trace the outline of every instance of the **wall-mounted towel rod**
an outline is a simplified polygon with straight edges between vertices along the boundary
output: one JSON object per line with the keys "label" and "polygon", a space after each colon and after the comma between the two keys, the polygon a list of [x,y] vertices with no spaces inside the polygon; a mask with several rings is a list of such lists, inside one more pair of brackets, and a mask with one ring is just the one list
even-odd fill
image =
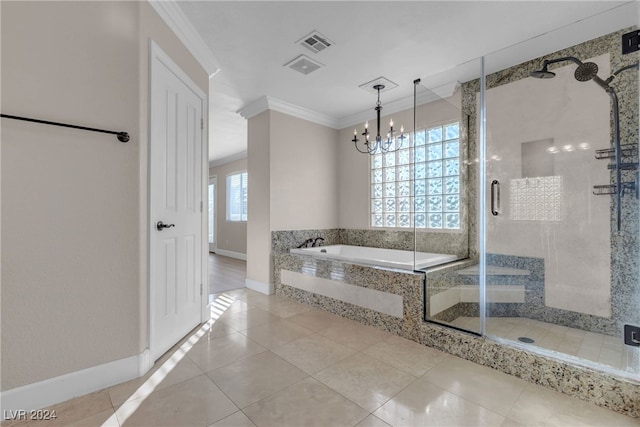
{"label": "wall-mounted towel rod", "polygon": [[120,142],[127,143],[130,139],[130,135],[126,132],[112,131],[67,124],[57,122],[47,121],[36,119],[10,115],[4,114],[0,114],[0,118],[5,118],[43,124],[65,127],[84,130],[111,134],[115,134]]}

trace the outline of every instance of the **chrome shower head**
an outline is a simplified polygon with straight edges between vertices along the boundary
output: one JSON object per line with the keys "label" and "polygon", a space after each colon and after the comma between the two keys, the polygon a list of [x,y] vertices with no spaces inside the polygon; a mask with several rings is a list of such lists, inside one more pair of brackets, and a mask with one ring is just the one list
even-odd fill
{"label": "chrome shower head", "polygon": [[552,72],[547,69],[548,64],[544,62],[542,69],[533,71],[528,74],[532,77],[542,79],[547,79],[552,78],[556,76],[556,74]]}
{"label": "chrome shower head", "polygon": [[598,72],[598,67],[596,63],[590,62],[586,62],[579,65],[574,72],[574,76],[577,81],[583,82],[591,80],[596,77]]}

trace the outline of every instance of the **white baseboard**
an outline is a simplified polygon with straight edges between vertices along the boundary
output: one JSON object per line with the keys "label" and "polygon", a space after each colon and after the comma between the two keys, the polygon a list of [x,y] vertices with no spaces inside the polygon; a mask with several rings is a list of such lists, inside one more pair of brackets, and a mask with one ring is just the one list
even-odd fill
{"label": "white baseboard", "polygon": [[247,260],[247,255],[243,253],[236,252],[220,249],[216,247],[215,253],[220,255],[242,260]]}
{"label": "white baseboard", "polygon": [[142,376],[150,369],[152,364],[148,348],[143,353],[89,368],[1,392],[0,397],[2,415],[12,411],[41,409],[80,396],[100,390]]}
{"label": "white baseboard", "polygon": [[249,289],[268,295],[275,294],[275,288],[273,284],[261,282],[247,278],[245,280],[245,286]]}

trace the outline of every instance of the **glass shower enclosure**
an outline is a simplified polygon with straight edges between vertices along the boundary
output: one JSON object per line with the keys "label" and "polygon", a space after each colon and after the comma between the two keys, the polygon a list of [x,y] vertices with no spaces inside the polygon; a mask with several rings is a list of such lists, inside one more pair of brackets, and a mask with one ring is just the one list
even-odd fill
{"label": "glass shower enclosure", "polygon": [[[637,378],[640,373],[640,233],[638,161],[638,52],[623,53],[622,47],[626,34],[637,34],[638,4],[631,3],[481,58],[421,81],[417,96],[437,93],[447,79],[456,81],[455,94],[439,97],[445,103],[456,106],[460,125],[460,182],[459,203],[460,227],[446,234],[451,242],[467,238],[467,259],[451,270],[427,272],[425,319],[490,337],[495,340],[595,368],[614,371]],[[416,109],[416,131],[437,121],[438,117],[424,107]],[[447,191],[443,186],[439,195],[427,187],[427,218],[430,212],[429,197],[446,205]],[[416,229],[416,243],[445,238]]]}

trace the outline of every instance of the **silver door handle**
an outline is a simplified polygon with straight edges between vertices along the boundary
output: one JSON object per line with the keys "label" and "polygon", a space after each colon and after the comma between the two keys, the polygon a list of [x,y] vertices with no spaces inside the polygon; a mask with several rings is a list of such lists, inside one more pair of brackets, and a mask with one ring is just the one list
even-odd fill
{"label": "silver door handle", "polygon": [[158,221],[156,224],[156,228],[158,231],[162,231],[163,229],[168,228],[175,227],[175,224],[164,224],[163,221]]}
{"label": "silver door handle", "polygon": [[499,214],[500,204],[500,184],[498,180],[493,180],[491,184],[491,212],[493,216],[497,216]]}

